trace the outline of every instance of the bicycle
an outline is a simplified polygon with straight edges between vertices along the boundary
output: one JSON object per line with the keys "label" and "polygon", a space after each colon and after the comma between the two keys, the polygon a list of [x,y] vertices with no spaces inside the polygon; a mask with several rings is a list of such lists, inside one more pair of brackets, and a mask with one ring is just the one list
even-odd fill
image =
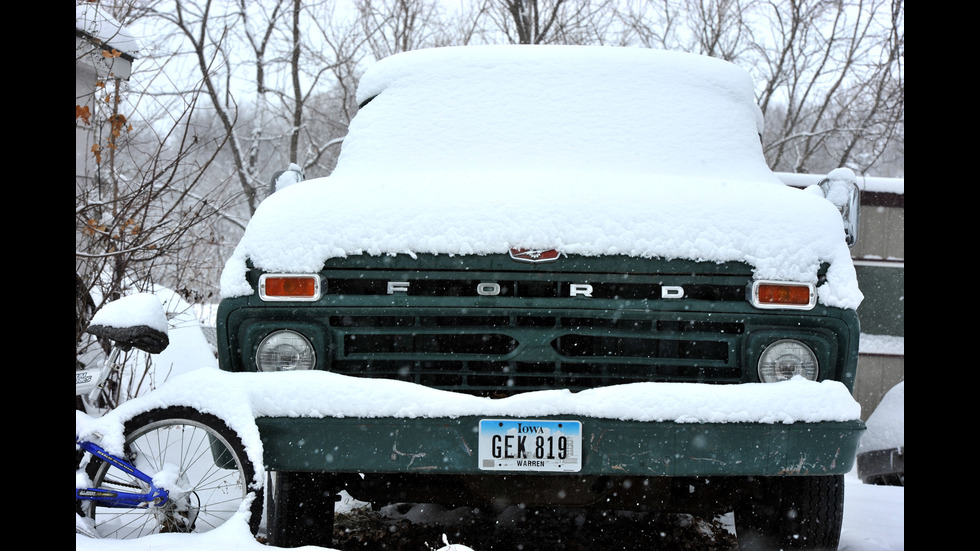
{"label": "bicycle", "polygon": [[[246,455],[242,439],[221,418],[184,406],[172,406],[141,413],[125,423],[123,458],[108,452],[96,442],[76,437],[77,468],[83,468],[92,485],[76,489],[76,513],[88,518],[93,537],[129,539],[155,533],[205,532],[218,527],[233,516],[250,493],[255,494],[250,509],[249,528],[256,534],[262,511],[262,489],[251,487],[257,469]],[[88,395],[90,402],[97,398],[113,370],[121,369],[120,355],[134,348],[156,355],[170,344],[167,332],[142,324],[118,327],[98,323],[98,313],[87,331],[94,336],[107,338],[114,344],[100,367],[76,372],[76,396]],[[106,306],[122,309],[130,296]]]}

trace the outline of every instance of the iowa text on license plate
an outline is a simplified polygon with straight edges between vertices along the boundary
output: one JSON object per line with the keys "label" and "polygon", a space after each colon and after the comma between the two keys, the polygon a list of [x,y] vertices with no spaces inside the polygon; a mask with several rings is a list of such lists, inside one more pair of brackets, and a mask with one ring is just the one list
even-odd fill
{"label": "iowa text on license plate", "polygon": [[578,472],[582,466],[582,429],[580,421],[517,419],[485,419],[480,421],[479,430],[479,464],[481,470],[539,471]]}

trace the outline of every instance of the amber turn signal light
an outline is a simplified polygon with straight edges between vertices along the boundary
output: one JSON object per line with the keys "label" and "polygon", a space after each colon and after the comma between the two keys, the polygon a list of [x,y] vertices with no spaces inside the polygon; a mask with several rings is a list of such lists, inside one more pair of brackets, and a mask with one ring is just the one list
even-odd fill
{"label": "amber turn signal light", "polygon": [[319,276],[304,274],[264,274],[259,281],[259,290],[260,298],[271,301],[280,300],[303,301],[314,301],[320,298],[321,293]]}
{"label": "amber turn signal light", "polygon": [[753,285],[750,299],[753,305],[758,308],[774,308],[811,309],[816,304],[815,287],[811,284],[807,284],[765,281],[755,281]]}

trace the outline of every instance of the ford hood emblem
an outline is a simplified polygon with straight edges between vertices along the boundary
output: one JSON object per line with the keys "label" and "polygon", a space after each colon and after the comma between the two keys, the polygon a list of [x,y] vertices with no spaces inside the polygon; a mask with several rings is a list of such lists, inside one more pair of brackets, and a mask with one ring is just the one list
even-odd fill
{"label": "ford hood emblem", "polygon": [[560,253],[554,249],[536,249],[510,248],[509,253],[511,258],[516,261],[535,263],[548,262],[554,261],[558,259]]}

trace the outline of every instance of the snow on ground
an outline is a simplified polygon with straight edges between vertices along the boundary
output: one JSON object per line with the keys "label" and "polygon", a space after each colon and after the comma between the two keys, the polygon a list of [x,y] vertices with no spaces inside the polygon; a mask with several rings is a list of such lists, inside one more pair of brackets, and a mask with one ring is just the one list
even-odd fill
{"label": "snow on ground", "polygon": [[[904,487],[864,485],[853,472],[845,476],[845,503],[843,527],[839,551],[905,551],[905,538]],[[251,535],[243,519],[236,518],[215,530],[202,534],[160,534],[146,537],[135,541],[97,540],[76,534],[75,551],[213,551],[233,549],[237,551],[268,551],[270,547],[258,543]],[[481,551],[480,542],[450,540],[451,545],[444,546],[440,551]],[[327,548],[311,546],[298,548],[302,551],[319,551]]]}

